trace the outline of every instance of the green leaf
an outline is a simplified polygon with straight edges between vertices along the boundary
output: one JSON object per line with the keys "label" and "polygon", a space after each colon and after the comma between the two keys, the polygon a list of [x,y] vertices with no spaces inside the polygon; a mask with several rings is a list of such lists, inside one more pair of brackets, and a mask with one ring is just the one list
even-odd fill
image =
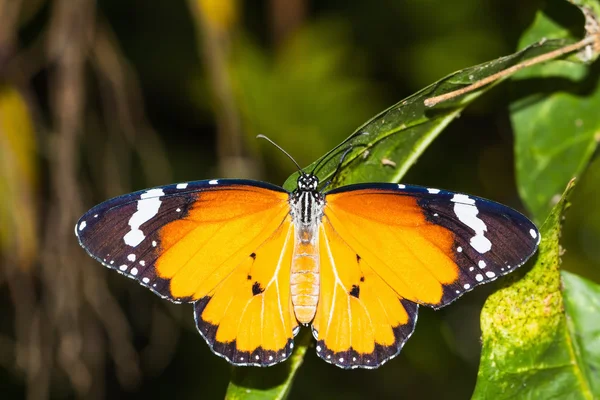
{"label": "green leaf", "polygon": [[311,335],[306,329],[299,334],[296,340],[296,347],[291,357],[284,362],[271,367],[258,369],[254,367],[234,367],[232,377],[227,390],[226,399],[231,400],[243,399],[248,400],[285,399],[288,395],[296,373],[303,361],[305,353],[311,340]]}
{"label": "green leaf", "polygon": [[524,267],[506,279],[506,286],[489,297],[482,310],[481,321],[483,345],[479,372],[473,399],[511,399],[515,398],[536,399],[591,399],[600,396],[598,374],[600,339],[597,318],[600,308],[600,290],[597,286],[565,273],[565,288],[563,293],[559,268],[561,251],[559,243],[563,213],[568,206],[567,202],[574,186],[572,181],[541,228],[542,239],[537,258],[531,268]]}
{"label": "green leaf", "polygon": [[[395,182],[399,181],[427,147],[448,124],[472,101],[495,85],[498,81],[463,96],[446,101],[435,107],[429,108],[424,105],[425,99],[459,89],[527,60],[562,47],[573,41],[566,39],[541,41],[513,54],[453,73],[382,112],[359,128],[348,138],[337,147],[307,167],[305,171],[310,171],[318,164],[316,174],[322,182],[331,179],[345,151],[351,147],[351,152],[344,158],[343,163],[330,187],[336,187],[352,183],[369,182]],[[291,191],[295,188],[298,172],[287,179],[283,187]]]}
{"label": "green leaf", "polygon": [[[569,60],[558,60],[524,70],[515,75],[512,82],[516,99],[511,106],[511,119],[515,134],[515,148],[516,170],[518,189],[523,200],[537,223],[541,222],[547,216],[560,192],[570,179],[581,174],[589,162],[597,144],[600,125],[600,64],[587,65]],[[534,22],[521,39],[521,45],[545,38],[575,39],[572,31],[583,24],[583,16],[579,10],[565,2],[550,1],[545,9],[538,13]],[[577,3],[594,3],[596,11],[600,3],[594,2],[577,1]],[[592,6],[586,12],[591,15]]]}
{"label": "green leaf", "polygon": [[588,398],[600,397],[600,317],[600,285],[571,273],[562,270],[563,295],[568,327],[572,342],[573,352],[581,369],[580,379],[583,385],[589,385],[586,391],[589,393]]}

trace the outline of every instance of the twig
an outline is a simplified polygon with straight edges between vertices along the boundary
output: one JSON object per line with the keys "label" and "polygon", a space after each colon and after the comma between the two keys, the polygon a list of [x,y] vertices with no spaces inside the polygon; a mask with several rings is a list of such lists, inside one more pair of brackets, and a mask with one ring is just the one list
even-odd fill
{"label": "twig", "polygon": [[508,76],[520,70],[567,54],[581,49],[594,44],[597,38],[593,36],[589,36],[578,42],[530,59],[487,77],[463,88],[441,95],[429,98],[424,101],[425,106],[430,107],[434,106],[440,103],[474,91],[481,87]]}

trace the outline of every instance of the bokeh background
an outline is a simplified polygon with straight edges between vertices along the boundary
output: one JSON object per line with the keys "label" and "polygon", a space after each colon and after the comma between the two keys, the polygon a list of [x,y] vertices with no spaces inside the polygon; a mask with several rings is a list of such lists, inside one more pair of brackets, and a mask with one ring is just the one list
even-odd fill
{"label": "bokeh background", "polygon": [[[306,166],[342,140],[371,116],[451,72],[511,53],[540,5],[539,1],[497,0],[379,0],[356,2],[336,0],[79,0],[0,0],[0,397],[8,399],[223,398],[232,367],[211,353],[194,328],[191,305],[171,305],[86,257],[71,230],[78,217],[91,206],[110,197],[151,186],[206,178],[247,177],[282,184],[295,166],[268,143],[254,139],[258,133],[271,137]],[[415,333],[398,357],[376,371],[343,371],[319,360],[310,349],[289,398],[427,398],[468,399],[475,385],[480,350],[479,311],[487,295],[495,288],[491,283],[441,311],[422,309]],[[507,111],[511,87],[504,83],[473,104],[430,147],[405,177],[404,182],[468,192],[499,201],[525,211],[516,193],[512,133]],[[600,162],[596,158],[587,174],[581,178],[563,237],[565,268],[600,282],[600,213],[596,204],[600,193]]]}

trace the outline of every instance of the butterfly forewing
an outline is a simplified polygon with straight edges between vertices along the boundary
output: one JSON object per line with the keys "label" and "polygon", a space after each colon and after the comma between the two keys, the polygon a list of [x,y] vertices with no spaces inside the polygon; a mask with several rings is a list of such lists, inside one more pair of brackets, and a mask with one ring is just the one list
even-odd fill
{"label": "butterfly forewing", "polygon": [[417,303],[439,308],[449,303],[476,286],[493,280],[508,273],[524,263],[535,251],[540,239],[538,230],[532,222],[513,209],[485,199],[451,192],[414,186],[387,184],[370,185],[352,185],[328,193],[324,219],[330,222],[337,233],[400,296]]}

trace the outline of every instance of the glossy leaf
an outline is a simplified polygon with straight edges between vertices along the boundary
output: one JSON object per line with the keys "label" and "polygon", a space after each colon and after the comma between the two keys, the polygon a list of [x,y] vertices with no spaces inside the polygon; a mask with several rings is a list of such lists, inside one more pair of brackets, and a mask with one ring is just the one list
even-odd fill
{"label": "glossy leaf", "polygon": [[[599,63],[587,65],[573,58],[568,60],[558,60],[524,70],[513,77],[512,83],[516,100],[511,104],[511,118],[515,136],[515,151],[517,182],[520,195],[537,222],[543,221],[551,209],[555,200],[569,180],[583,172],[596,148],[600,129],[600,69]],[[521,39],[522,45],[544,38],[564,38],[575,39],[572,33],[573,19],[582,24],[583,16],[578,9],[565,2],[549,2],[551,6],[538,13],[534,22]],[[598,2],[577,1],[576,3],[594,3],[597,10],[600,6]]]}
{"label": "glossy leaf", "polygon": [[[330,186],[332,188],[352,183],[371,182],[398,182],[428,146],[451,121],[458,116],[463,109],[480,95],[490,89],[495,83],[481,88],[468,94],[442,103],[430,109],[423,104],[426,99],[464,87],[524,61],[557,49],[573,41],[568,39],[545,40],[532,45],[517,53],[456,72],[431,85],[382,112],[359,128],[335,149],[304,169],[309,172],[318,164],[316,173],[322,182],[331,179],[345,151],[351,149],[344,159],[342,165]],[[298,172],[287,178],[284,186],[287,190],[295,189]]]}
{"label": "glossy leaf", "polygon": [[592,399],[600,396],[598,381],[599,341],[596,317],[600,311],[600,287],[565,273],[565,288],[562,287],[559,267],[561,252],[559,241],[561,230],[561,223],[573,185],[572,181],[541,229],[542,239],[536,259],[531,268],[525,267],[505,280],[506,286],[489,297],[484,306],[481,317],[483,346],[477,382],[473,399],[547,399],[551,398]]}

